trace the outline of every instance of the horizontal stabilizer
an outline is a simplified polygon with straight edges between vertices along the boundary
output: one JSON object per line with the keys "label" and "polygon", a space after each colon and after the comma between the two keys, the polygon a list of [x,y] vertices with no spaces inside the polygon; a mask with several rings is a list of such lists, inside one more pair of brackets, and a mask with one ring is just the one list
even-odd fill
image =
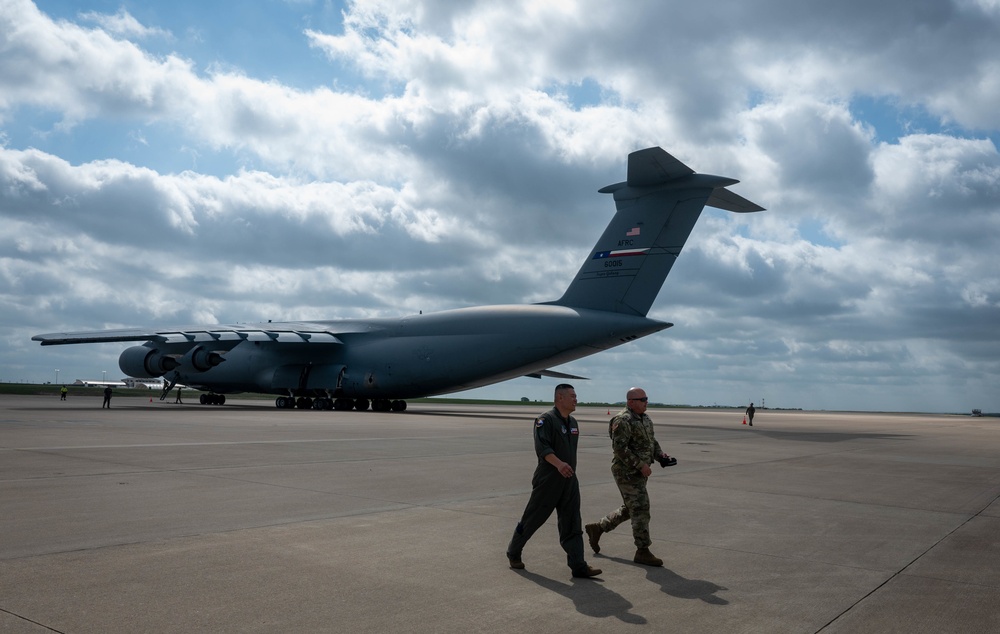
{"label": "horizontal stabilizer", "polygon": [[749,200],[724,188],[716,188],[707,201],[705,205],[728,211],[742,213],[761,211],[766,209]]}
{"label": "horizontal stabilizer", "polygon": [[548,370],[543,370],[535,373],[530,373],[524,376],[531,378],[540,378],[544,377],[561,379],[590,380],[586,377],[579,376]]}

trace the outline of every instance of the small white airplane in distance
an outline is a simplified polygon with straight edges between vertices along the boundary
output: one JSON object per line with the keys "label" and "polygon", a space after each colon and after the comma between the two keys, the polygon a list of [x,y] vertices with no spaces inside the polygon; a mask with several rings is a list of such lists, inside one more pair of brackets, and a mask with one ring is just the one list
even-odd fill
{"label": "small white airplane in distance", "polygon": [[727,189],[737,179],[698,173],[657,146],[629,154],[626,181],[604,187],[598,192],[613,195],[617,211],[561,299],[537,304],[481,306],[394,318],[150,328],[43,334],[31,337],[43,346],[103,342],[144,342],[123,351],[118,364],[126,376],[165,377],[168,389],[181,382],[203,391],[204,404],[223,405],[226,393],[251,392],[275,394],[278,408],[405,410],[406,399],[458,392],[523,376],[580,379],[548,368],[619,346],[673,325],[645,317],[705,205],[735,212],[752,212],[764,209]]}

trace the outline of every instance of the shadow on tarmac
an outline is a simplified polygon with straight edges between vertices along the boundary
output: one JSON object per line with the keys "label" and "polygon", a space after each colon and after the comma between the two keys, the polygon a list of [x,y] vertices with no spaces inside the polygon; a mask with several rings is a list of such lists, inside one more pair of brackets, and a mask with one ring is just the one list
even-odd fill
{"label": "shadow on tarmac", "polygon": [[640,615],[632,613],[633,604],[620,595],[606,588],[599,579],[572,579],[572,583],[562,583],[537,574],[522,570],[514,572],[548,590],[559,594],[573,601],[575,607],[578,613],[595,618],[606,618],[613,617],[630,624],[643,625],[648,623],[647,619]]}
{"label": "shadow on tarmac", "polygon": [[671,596],[683,599],[698,599],[706,603],[714,605],[729,605],[728,601],[715,594],[728,589],[709,581],[689,579],[683,577],[665,567],[652,567],[636,564],[631,560],[623,558],[600,555],[594,555],[595,559],[612,561],[629,567],[643,570],[646,574],[647,579],[660,585],[663,592]]}

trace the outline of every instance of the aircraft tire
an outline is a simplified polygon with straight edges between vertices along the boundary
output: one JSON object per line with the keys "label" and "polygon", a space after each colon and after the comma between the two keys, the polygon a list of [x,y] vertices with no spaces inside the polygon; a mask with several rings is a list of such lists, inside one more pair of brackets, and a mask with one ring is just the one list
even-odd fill
{"label": "aircraft tire", "polygon": [[339,411],[345,411],[349,410],[353,408],[354,404],[353,400],[345,398],[338,398],[334,401],[333,406],[334,410]]}
{"label": "aircraft tire", "polygon": [[360,398],[355,400],[354,406],[357,411],[368,411],[370,403],[368,399]]}
{"label": "aircraft tire", "polygon": [[402,412],[406,410],[407,405],[405,400],[393,400],[391,404],[391,410],[395,412]]}
{"label": "aircraft tire", "polygon": [[275,404],[276,408],[280,409],[284,409],[286,406],[286,398],[282,396],[280,396],[275,399]]}
{"label": "aircraft tire", "polygon": [[207,395],[203,393],[199,397],[199,403],[203,405],[208,404],[207,401]]}

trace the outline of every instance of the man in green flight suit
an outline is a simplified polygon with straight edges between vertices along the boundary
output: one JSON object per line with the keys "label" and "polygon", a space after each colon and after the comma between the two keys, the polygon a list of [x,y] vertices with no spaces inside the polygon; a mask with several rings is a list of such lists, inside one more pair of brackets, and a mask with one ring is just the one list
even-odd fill
{"label": "man in green flight suit", "polygon": [[651,465],[655,459],[664,467],[676,464],[676,460],[666,455],[661,449],[655,438],[652,421],[646,413],[648,398],[643,389],[634,387],[627,391],[627,406],[611,420],[609,427],[613,448],[612,473],[623,499],[623,505],[596,523],[586,525],[589,542],[595,553],[600,552],[599,540],[601,535],[612,530],[625,521],[631,519],[634,541],[637,548],[634,558],[636,563],[652,566],[662,566],[663,562],[649,551],[651,541],[649,533],[650,504],[646,486],[647,479],[651,474]]}
{"label": "man in green flight suit", "polygon": [[598,576],[603,572],[589,566],[585,560],[582,533],[580,484],[575,474],[579,428],[577,421],[570,414],[576,409],[577,397],[574,387],[561,383],[555,389],[553,408],[535,419],[533,433],[535,450],[538,461],[532,480],[532,490],[529,500],[507,548],[507,552],[510,568],[517,570],[525,568],[521,558],[523,548],[531,537],[556,510],[560,545],[567,554],[567,562],[574,577],[587,578]]}

